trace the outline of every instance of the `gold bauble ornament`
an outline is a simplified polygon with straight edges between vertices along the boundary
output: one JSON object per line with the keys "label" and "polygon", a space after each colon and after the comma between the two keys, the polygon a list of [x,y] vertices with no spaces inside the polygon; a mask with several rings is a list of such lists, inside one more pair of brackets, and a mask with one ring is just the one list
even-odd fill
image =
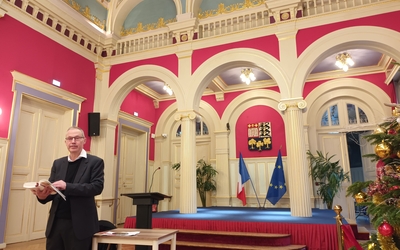
{"label": "gold bauble ornament", "polygon": [[381,127],[378,127],[378,128],[374,130],[373,134],[386,133],[386,130]]}
{"label": "gold bauble ornament", "polygon": [[358,204],[365,202],[365,201],[367,197],[366,193],[365,193],[361,191],[362,192],[357,193],[354,197],[356,201],[357,205]]}
{"label": "gold bauble ornament", "polygon": [[378,157],[382,159],[388,157],[390,155],[391,151],[391,145],[383,141],[382,142],[376,145],[375,148],[375,152]]}
{"label": "gold bauble ornament", "polygon": [[375,249],[375,243],[372,243],[368,244],[368,250],[372,250]]}
{"label": "gold bauble ornament", "polygon": [[396,154],[397,157],[400,158],[400,151],[397,151]]}
{"label": "gold bauble ornament", "polygon": [[380,204],[384,200],[380,194],[374,194],[372,197],[372,202],[377,205],[378,204]]}

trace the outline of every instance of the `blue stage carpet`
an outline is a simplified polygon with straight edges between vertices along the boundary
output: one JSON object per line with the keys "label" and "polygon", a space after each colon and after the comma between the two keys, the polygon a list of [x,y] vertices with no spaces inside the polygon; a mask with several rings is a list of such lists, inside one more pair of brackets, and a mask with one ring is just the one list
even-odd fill
{"label": "blue stage carpet", "polygon": [[[303,224],[336,224],[335,218],[336,214],[333,210],[323,209],[312,209],[312,217],[292,217],[289,208],[271,208],[261,209],[249,207],[209,207],[205,208],[197,208],[197,214],[181,214],[178,210],[162,211],[164,212],[153,213],[153,218],[185,219],[196,220],[212,220],[252,222],[283,222]],[[343,218],[343,224],[347,224],[347,223]]]}
{"label": "blue stage carpet", "polygon": [[[270,208],[262,209],[247,207],[209,207],[205,208],[198,208],[196,214],[183,214],[176,210],[158,212],[152,214],[152,228],[159,228],[199,230],[204,230],[242,232],[257,232],[266,233],[291,234],[291,244],[298,245],[306,245],[308,250],[338,250],[338,244],[336,220],[336,214],[333,210],[321,209],[312,209],[312,217],[292,217],[289,208]],[[129,228],[136,228],[136,216],[126,217],[124,227]],[[351,227],[344,219],[343,221],[346,227]]]}

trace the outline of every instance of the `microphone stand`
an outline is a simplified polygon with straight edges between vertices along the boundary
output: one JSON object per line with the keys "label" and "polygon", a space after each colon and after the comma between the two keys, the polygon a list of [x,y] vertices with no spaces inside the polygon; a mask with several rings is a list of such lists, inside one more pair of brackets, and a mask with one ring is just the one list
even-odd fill
{"label": "microphone stand", "polygon": [[156,171],[160,170],[160,167],[158,167],[158,168],[154,170],[152,174],[151,183],[149,189],[149,193],[151,193],[151,189],[153,184],[154,176],[156,172]]}

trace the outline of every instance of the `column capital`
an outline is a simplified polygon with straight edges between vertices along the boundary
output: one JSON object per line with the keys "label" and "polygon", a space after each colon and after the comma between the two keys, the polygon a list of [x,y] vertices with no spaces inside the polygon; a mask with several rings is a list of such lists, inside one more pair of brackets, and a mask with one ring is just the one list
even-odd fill
{"label": "column capital", "polygon": [[287,99],[285,100],[281,100],[278,105],[278,109],[281,111],[285,111],[289,108],[297,108],[301,110],[305,109],[307,106],[307,104],[305,100],[301,99]]}
{"label": "column capital", "polygon": [[188,110],[186,111],[177,111],[174,117],[175,120],[177,121],[181,120],[185,118],[190,118],[188,119],[193,120],[198,116],[200,115],[195,111],[193,110]]}
{"label": "column capital", "polygon": [[101,81],[103,80],[103,74],[109,74],[111,67],[112,66],[101,64],[103,63],[98,62],[94,64],[96,71],[96,79],[97,79]]}

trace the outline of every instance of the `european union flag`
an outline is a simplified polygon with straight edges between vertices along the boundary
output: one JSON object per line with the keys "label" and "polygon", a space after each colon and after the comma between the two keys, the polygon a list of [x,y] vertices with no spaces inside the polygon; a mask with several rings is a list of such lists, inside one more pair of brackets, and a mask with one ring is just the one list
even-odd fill
{"label": "european union flag", "polygon": [[279,149],[278,156],[273,173],[266,198],[267,199],[274,205],[279,201],[286,192],[286,185],[283,167],[282,159],[281,155],[281,151]]}

